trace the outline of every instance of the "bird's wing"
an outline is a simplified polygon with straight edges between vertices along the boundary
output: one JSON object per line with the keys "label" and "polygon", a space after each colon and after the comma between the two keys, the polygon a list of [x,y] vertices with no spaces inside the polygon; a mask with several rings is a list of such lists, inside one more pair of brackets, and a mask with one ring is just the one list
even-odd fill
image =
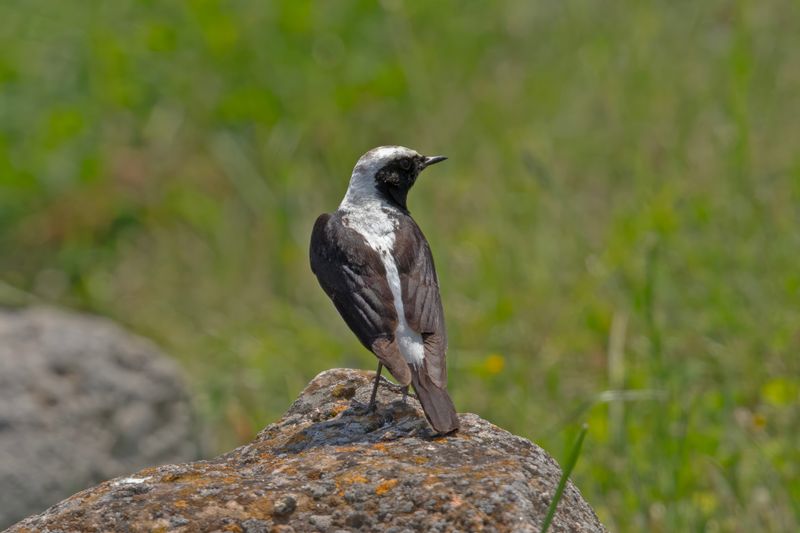
{"label": "bird's wing", "polygon": [[[344,225],[338,215],[323,214],[317,219],[312,233],[310,249],[311,268],[323,289],[331,299],[342,317],[364,346],[371,350],[401,384],[407,384],[411,381],[410,371],[392,338],[397,325],[397,314],[393,304],[393,295],[387,282],[385,268],[377,252],[367,245],[362,236]],[[384,304],[392,301],[392,305]]]}
{"label": "bird's wing", "polygon": [[428,375],[436,386],[445,388],[447,379],[446,360],[447,336],[437,277],[431,252],[427,241],[416,223],[408,216],[407,223],[399,224],[395,237],[395,258],[400,276],[404,311],[407,322],[411,328],[422,335],[424,343],[424,365]]}

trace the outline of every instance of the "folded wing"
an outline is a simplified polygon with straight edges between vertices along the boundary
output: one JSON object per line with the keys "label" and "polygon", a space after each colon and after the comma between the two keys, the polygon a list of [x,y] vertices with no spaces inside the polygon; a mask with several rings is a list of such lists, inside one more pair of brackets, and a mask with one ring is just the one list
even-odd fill
{"label": "folded wing", "polygon": [[424,344],[424,361],[421,367],[411,369],[413,385],[428,420],[437,431],[444,434],[458,429],[459,421],[452,401],[446,389],[447,375],[446,364],[447,336],[437,277],[430,248],[422,232],[411,218],[407,217],[404,223],[399,224],[395,237],[395,258],[400,276],[404,311],[407,322],[411,328],[421,334]]}
{"label": "folded wing", "polygon": [[404,310],[407,322],[412,329],[421,334],[424,342],[424,365],[431,380],[439,387],[445,387],[447,379],[446,362],[447,336],[443,310],[439,290],[439,285],[430,248],[427,241],[419,228],[411,218],[407,217],[406,223],[400,225],[395,238],[395,257],[400,277]]}
{"label": "folded wing", "polygon": [[317,219],[312,234],[310,250],[311,267],[323,289],[331,299],[342,317],[364,346],[371,350],[401,384],[405,385],[411,382],[410,369],[397,348],[393,335],[397,325],[397,314],[393,304],[393,296],[386,280],[385,268],[377,252],[368,246],[361,235],[344,225],[338,215],[323,214]]}

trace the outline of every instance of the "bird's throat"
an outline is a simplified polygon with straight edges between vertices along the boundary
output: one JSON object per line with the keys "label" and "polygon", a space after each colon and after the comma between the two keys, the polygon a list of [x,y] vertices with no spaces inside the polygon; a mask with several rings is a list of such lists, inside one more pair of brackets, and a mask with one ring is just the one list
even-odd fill
{"label": "bird's throat", "polygon": [[407,212],[407,201],[408,189],[398,187],[387,184],[381,184],[377,187],[386,200]]}

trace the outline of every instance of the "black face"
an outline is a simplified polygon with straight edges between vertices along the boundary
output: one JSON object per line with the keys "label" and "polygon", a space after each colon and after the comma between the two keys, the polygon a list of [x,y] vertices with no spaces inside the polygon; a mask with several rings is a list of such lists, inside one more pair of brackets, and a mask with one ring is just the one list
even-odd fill
{"label": "black face", "polygon": [[387,164],[376,173],[375,178],[378,190],[382,192],[387,200],[407,211],[406,201],[408,192],[415,182],[420,172],[429,165],[444,159],[443,157],[427,157],[420,155],[398,157]]}

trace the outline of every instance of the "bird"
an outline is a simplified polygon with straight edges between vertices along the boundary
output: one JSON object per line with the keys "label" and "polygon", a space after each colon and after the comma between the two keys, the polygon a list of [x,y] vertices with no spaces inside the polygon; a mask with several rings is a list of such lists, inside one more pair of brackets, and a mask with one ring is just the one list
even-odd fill
{"label": "bird", "polygon": [[346,323],[363,345],[377,357],[379,362],[369,404],[372,409],[384,366],[404,389],[404,398],[411,383],[429,423],[438,434],[448,434],[459,429],[459,419],[448,391],[446,361],[447,335],[437,276],[429,243],[408,210],[406,197],[422,171],[432,165],[447,160],[446,156],[425,156],[404,146],[381,146],[367,151],[356,163],[343,199],[335,212],[322,214],[317,218],[312,231],[309,251],[311,268],[322,287]]}

